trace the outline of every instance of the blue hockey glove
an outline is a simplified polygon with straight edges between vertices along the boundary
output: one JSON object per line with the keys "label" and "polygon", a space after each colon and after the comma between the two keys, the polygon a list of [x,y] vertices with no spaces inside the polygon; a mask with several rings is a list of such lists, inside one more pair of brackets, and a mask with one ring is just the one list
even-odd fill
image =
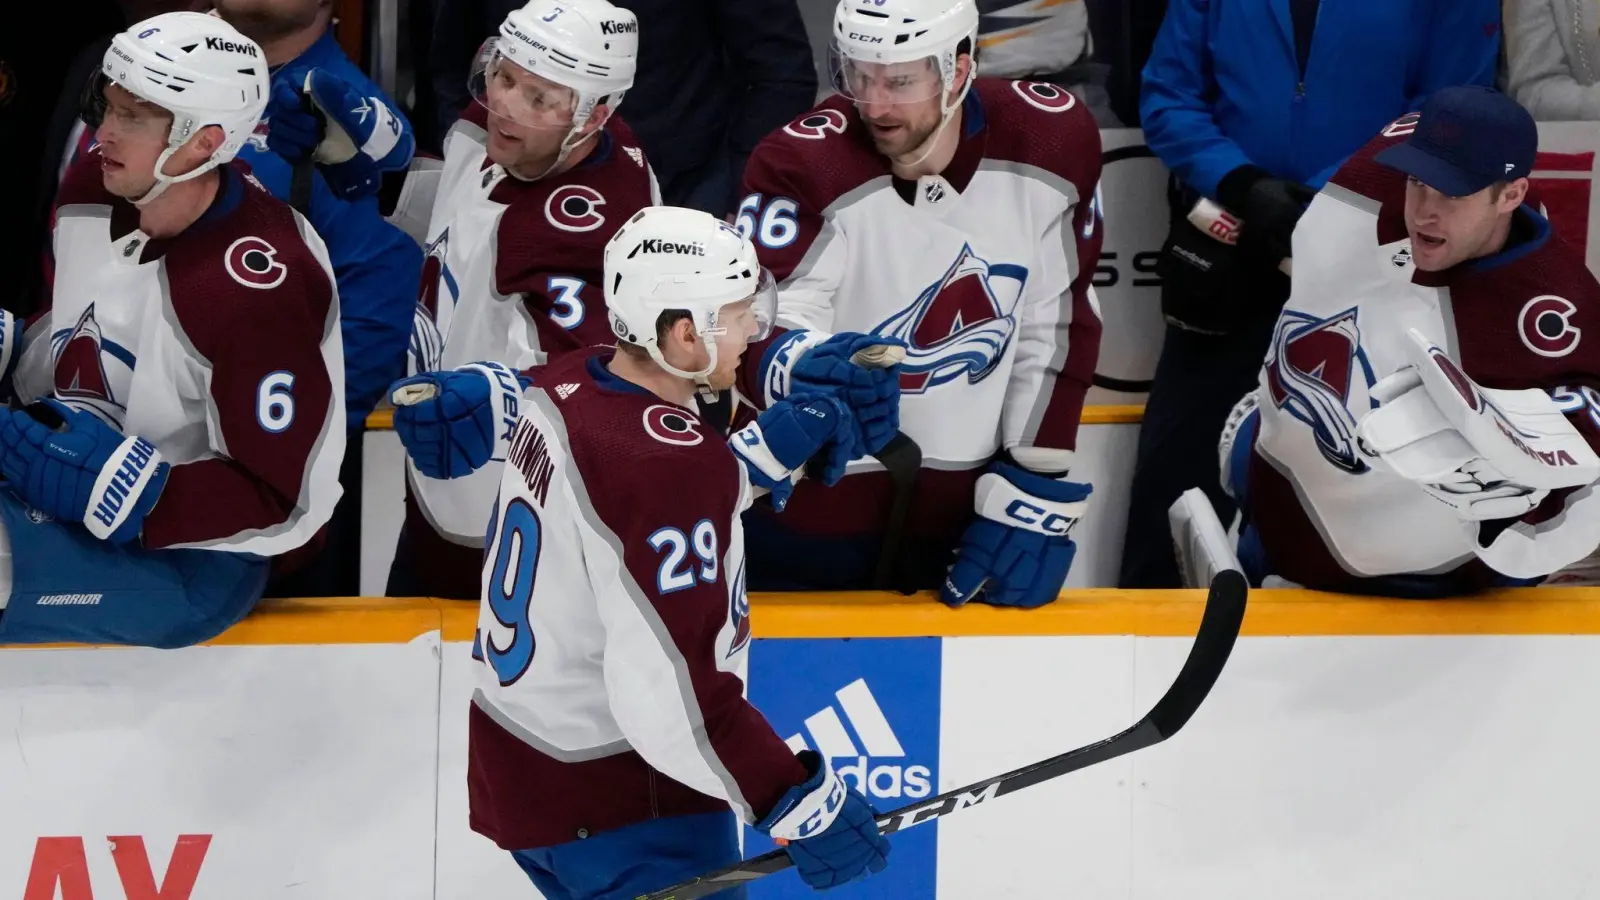
{"label": "blue hockey glove", "polygon": [[879,833],[875,820],[876,812],[859,793],[850,790],[815,751],[805,750],[798,757],[812,774],[807,781],[785,792],[773,810],[754,827],[784,846],[802,880],[813,889],[826,890],[884,870],[891,847],[887,839]]}
{"label": "blue hockey glove", "polygon": [[532,382],[500,363],[482,362],[462,366],[454,370],[418,375],[399,380],[389,390],[395,406],[394,427],[417,470],[427,477],[438,479],[462,478],[493,460],[503,460],[520,414],[522,393]]}
{"label": "blue hockey glove", "polygon": [[156,503],[171,469],[156,448],[144,438],[125,436],[90,413],[71,408],[55,400],[45,400],[23,409],[0,409],[0,467],[14,492],[28,505],[59,520],[82,522],[93,536],[119,546],[139,537],[144,519]]}
{"label": "blue hockey glove", "polygon": [[782,511],[796,483],[792,475],[813,456],[828,448],[831,462],[835,453],[860,455],[861,439],[859,429],[849,411],[837,397],[826,394],[794,397],[774,404],[753,422],[730,437],[729,444],[746,468],[753,486],[770,490],[773,508]]}
{"label": "blue hockey glove", "polygon": [[1004,462],[997,462],[979,479],[975,493],[978,517],[964,532],[955,563],[942,586],[940,597],[947,604],[958,606],[974,599],[997,606],[1036,607],[1054,601],[1067,577],[1076,548],[1068,533],[1086,509],[1092,486],[1053,479]]}
{"label": "blue hockey glove", "polygon": [[[324,177],[331,189],[344,199],[353,200],[377,193],[383,172],[403,170],[409,163],[415,148],[414,139],[401,118],[379,97],[362,95],[359,88],[325,69],[312,69],[303,76],[296,75],[274,81],[269,106],[269,148],[291,162],[311,156],[321,165]],[[326,133],[322,135],[317,118],[301,101],[303,92],[326,119]]]}
{"label": "blue hockey glove", "polygon": [[830,336],[819,332],[793,331],[782,336],[770,346],[761,361],[761,378],[768,406],[793,394],[827,393],[836,395],[847,405],[861,426],[867,453],[876,453],[899,431],[899,409],[900,389],[897,365],[877,369],[852,362],[854,354],[876,346],[904,346],[902,341],[884,336],[845,332]]}

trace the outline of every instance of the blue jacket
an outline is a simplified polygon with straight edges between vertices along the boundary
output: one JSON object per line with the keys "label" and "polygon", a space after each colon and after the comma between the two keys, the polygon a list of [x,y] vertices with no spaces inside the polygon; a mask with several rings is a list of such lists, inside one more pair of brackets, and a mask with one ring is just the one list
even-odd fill
{"label": "blue jacket", "polygon": [[[348,427],[359,428],[390,384],[404,375],[404,361],[410,338],[423,258],[422,250],[412,238],[382,219],[376,196],[348,202],[336,196],[318,173],[313,179],[308,219],[327,247],[339,294],[345,365],[345,390]],[[272,72],[272,80],[289,79],[301,84],[309,68],[323,68],[387,101],[398,117],[401,111],[341,50],[330,31],[302,55]],[[259,132],[239,153],[261,183],[278,198],[289,201],[293,166],[266,148]]]}
{"label": "blue jacket", "polygon": [[1295,49],[1290,0],[1172,0],[1143,75],[1141,117],[1147,145],[1185,184],[1214,199],[1220,178],[1247,162],[1318,189],[1341,162],[1395,118],[1417,109],[1429,93],[1441,87],[1465,84],[1493,85],[1500,43],[1500,0],[1322,0],[1303,77]]}

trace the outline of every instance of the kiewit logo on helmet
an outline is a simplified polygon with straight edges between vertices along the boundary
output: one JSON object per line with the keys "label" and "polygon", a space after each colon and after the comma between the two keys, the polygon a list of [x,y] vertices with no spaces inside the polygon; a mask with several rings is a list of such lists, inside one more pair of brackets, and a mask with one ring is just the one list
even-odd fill
{"label": "kiewit logo on helmet", "polygon": [[703,243],[698,242],[690,243],[682,243],[666,241],[659,239],[644,239],[635,252],[642,254],[655,254],[666,253],[698,256],[705,257],[706,249]]}
{"label": "kiewit logo on helmet", "polygon": [[636,21],[612,21],[608,20],[601,23],[601,27],[602,33],[606,35],[629,34],[637,33],[638,29],[638,25]]}
{"label": "kiewit logo on helmet", "polygon": [[[904,760],[906,753],[865,680],[859,679],[836,691],[837,705],[844,713],[843,721],[834,705],[806,718],[805,725],[818,752],[831,761],[842,757],[852,761],[833,769],[857,791],[873,798],[923,798],[932,794],[931,769],[925,765],[873,764],[880,759]],[[787,739],[786,743],[795,753],[808,748],[805,736],[797,733]],[[843,725],[848,721],[861,741],[860,750]]]}
{"label": "kiewit logo on helmet", "polygon": [[257,48],[252,44],[242,44],[213,37],[208,37],[205,42],[208,49],[236,52],[256,58],[259,54]]}

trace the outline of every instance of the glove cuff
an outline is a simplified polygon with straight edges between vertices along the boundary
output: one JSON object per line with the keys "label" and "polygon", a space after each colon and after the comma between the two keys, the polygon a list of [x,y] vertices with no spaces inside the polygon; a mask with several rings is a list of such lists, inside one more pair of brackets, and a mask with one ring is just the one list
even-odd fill
{"label": "glove cuff", "polygon": [[142,437],[126,437],[110,455],[93,484],[83,522],[88,531],[97,539],[123,543],[139,532],[137,524],[151,508],[166,479],[169,468],[154,445]]}
{"label": "glove cuff", "polygon": [[773,810],[755,824],[754,828],[773,838],[794,841],[815,837],[830,827],[845,804],[847,787],[820,755],[814,751],[806,750],[799,754],[800,760],[812,774],[805,782],[792,788],[781,797]]}
{"label": "glove cuff", "polygon": [[979,479],[975,493],[975,511],[983,518],[1009,526],[1053,537],[1066,537],[1073,525],[1086,511],[1092,488],[1086,484],[1054,480],[1003,462],[997,462]]}
{"label": "glove cuff", "polygon": [[1217,186],[1217,201],[1230,212],[1240,217],[1245,217],[1245,211],[1249,204],[1249,195],[1252,188],[1261,181],[1272,176],[1267,170],[1252,164],[1246,164],[1235,168],[1222,177]]}
{"label": "glove cuff", "polygon": [[795,365],[808,351],[830,339],[832,335],[825,332],[810,330],[795,330],[786,333],[769,346],[761,361],[762,387],[765,403],[768,407],[787,398],[792,389],[792,372]]}

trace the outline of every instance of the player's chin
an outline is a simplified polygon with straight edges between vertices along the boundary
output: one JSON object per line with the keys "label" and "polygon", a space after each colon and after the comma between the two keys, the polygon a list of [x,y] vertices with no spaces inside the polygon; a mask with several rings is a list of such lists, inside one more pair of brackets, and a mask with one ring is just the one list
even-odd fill
{"label": "player's chin", "polygon": [[1446,238],[1416,232],[1412,239],[1412,259],[1414,267],[1422,271],[1439,271],[1450,267],[1455,262],[1452,243]]}

